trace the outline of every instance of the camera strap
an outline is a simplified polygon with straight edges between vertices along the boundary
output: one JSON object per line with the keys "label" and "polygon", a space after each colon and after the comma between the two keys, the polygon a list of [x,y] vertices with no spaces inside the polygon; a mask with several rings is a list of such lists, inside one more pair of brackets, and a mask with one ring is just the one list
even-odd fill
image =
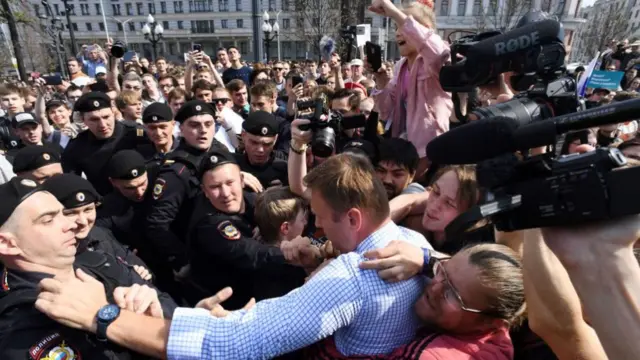
{"label": "camera strap", "polygon": [[481,221],[490,216],[510,211],[520,207],[522,203],[522,195],[514,195],[512,196],[504,197],[488,203],[474,206],[454,219],[445,229],[445,237],[448,239],[454,238],[468,231]]}

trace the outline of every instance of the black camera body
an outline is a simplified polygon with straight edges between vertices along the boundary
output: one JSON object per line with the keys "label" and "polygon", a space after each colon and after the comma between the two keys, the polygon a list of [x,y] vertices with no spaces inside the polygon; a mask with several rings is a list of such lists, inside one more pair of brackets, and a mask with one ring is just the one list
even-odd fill
{"label": "black camera body", "polygon": [[127,48],[125,43],[119,40],[117,40],[112,44],[111,49],[111,55],[115,58],[122,58],[127,51]]}
{"label": "black camera body", "polygon": [[315,100],[311,100],[297,103],[298,110],[307,110],[313,108],[314,110],[312,114],[298,116],[298,118],[310,120],[309,124],[300,126],[301,130],[305,131],[309,130],[313,132],[313,138],[311,143],[311,147],[314,155],[321,157],[329,157],[334,153],[335,147],[336,137],[341,135],[344,130],[360,128],[366,126],[366,118],[362,115],[343,117],[341,113],[329,111],[327,104],[326,97],[322,96]]}

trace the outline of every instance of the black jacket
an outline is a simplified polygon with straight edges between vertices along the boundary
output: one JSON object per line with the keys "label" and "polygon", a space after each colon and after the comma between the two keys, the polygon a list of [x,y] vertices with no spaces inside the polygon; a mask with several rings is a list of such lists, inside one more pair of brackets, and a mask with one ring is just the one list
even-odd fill
{"label": "black jacket", "polygon": [[[89,359],[93,360],[110,359],[149,359],[149,357],[138,354],[109,342],[99,342],[93,334],[70,328],[53,321],[33,306],[38,294],[38,284],[41,279],[52,277],[48,274],[18,271],[4,268],[2,272],[2,280],[0,290],[0,359]],[[143,280],[134,272],[115,259],[101,252],[85,252],[77,256],[74,267],[82,269],[99,280],[104,284],[108,301],[113,303],[113,291],[118,286],[129,286],[135,283],[144,284]],[[159,293],[159,298],[166,318],[171,318],[176,306],[175,302],[165,294]]]}

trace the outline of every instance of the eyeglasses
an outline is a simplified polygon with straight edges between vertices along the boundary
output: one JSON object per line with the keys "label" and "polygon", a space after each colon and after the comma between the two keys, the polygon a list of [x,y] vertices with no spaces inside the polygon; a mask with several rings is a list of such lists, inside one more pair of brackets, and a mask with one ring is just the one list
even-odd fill
{"label": "eyeglasses", "polygon": [[124,88],[127,90],[131,90],[138,91],[142,89],[141,87],[130,87],[128,86]]}
{"label": "eyeglasses", "polygon": [[273,69],[277,71],[280,71],[285,70],[283,68],[279,67],[274,67]]}
{"label": "eyeglasses", "polygon": [[440,282],[442,287],[443,287],[442,292],[444,298],[448,303],[452,304],[459,305],[462,310],[473,313],[490,315],[490,312],[484,311],[486,310],[481,310],[470,308],[464,305],[464,303],[461,297],[451,283],[445,269],[443,263],[448,260],[435,260],[433,271],[434,276],[433,281],[437,278],[442,277]]}
{"label": "eyeglasses", "polygon": [[212,103],[216,105],[220,104],[224,105],[231,99],[223,98],[217,98],[219,99],[214,99],[213,98]]}

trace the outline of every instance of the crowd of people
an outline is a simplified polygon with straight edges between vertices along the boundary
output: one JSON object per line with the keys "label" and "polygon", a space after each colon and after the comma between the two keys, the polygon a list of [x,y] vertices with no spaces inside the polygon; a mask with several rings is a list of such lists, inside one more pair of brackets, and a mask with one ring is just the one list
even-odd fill
{"label": "crowd of people", "polygon": [[[194,49],[183,66],[159,57],[152,61],[134,56],[129,62],[112,55],[112,44],[83,46],[81,54],[66,61],[71,77],[53,85],[45,76],[1,84],[0,162],[0,357],[7,359],[268,359],[637,359],[639,267],[632,250],[640,230],[638,218],[574,228],[533,229],[503,234],[487,221],[464,233],[452,234],[447,228],[454,220],[483,201],[488,190],[478,183],[475,165],[436,165],[428,159],[426,147],[434,138],[473,119],[474,109],[508,101],[517,93],[510,85],[509,72],[473,93],[447,93],[439,83],[439,70],[450,62],[449,44],[437,34],[435,14],[431,1],[417,1],[399,8],[390,0],[373,0],[369,10],[394,21],[401,59],[374,69],[364,56],[346,63],[337,52],[320,61],[246,63],[237,48],[220,48],[215,55]],[[567,133],[561,152],[567,155],[592,151],[599,147],[618,147],[632,166],[640,162],[638,123],[633,119],[621,119],[619,124]],[[616,43],[603,67],[627,70],[621,92],[590,88],[587,100],[589,107],[638,98],[635,59],[640,59],[639,44]]]}

